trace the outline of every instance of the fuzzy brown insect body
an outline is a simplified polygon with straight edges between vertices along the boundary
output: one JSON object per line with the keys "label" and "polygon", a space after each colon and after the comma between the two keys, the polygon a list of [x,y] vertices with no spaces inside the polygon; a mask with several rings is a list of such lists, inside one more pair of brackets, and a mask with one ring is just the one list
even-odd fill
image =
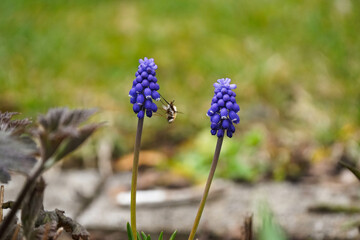
{"label": "fuzzy brown insect body", "polygon": [[177,114],[177,109],[175,105],[174,106],[174,101],[172,101],[166,106],[164,105],[163,107],[166,112],[166,115],[168,123],[172,123],[176,118]]}
{"label": "fuzzy brown insect body", "polygon": [[[176,106],[174,104],[175,100],[174,100],[169,103],[166,99],[161,96],[162,100],[160,101],[162,102],[165,115],[166,118],[169,124],[173,122],[176,118],[178,112]],[[162,101],[163,99],[164,101],[164,102]]]}

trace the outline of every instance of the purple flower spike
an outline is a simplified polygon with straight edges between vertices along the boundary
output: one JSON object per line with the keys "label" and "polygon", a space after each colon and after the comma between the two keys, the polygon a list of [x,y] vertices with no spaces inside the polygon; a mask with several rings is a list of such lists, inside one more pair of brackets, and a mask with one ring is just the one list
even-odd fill
{"label": "purple flower spike", "polygon": [[157,92],[160,88],[157,82],[156,73],[157,66],[155,63],[153,58],[146,58],[140,59],[139,62],[138,70],[135,74],[136,77],[134,81],[131,89],[129,92],[130,99],[130,103],[133,104],[133,110],[137,115],[139,119],[143,119],[146,113],[146,117],[150,117],[158,110],[156,104],[152,102],[152,99],[156,101],[160,101],[160,94]]}
{"label": "purple flower spike", "polygon": [[152,115],[152,111],[148,109],[146,111],[146,116],[148,116],[150,118]]}
{"label": "purple flower spike", "polygon": [[142,110],[140,110],[137,115],[139,119],[145,118],[144,117],[144,111]]}
{"label": "purple flower spike", "polygon": [[144,90],[144,94],[146,99],[151,99],[151,95],[152,91],[151,92],[150,88],[145,88]]}
{"label": "purple flower spike", "polygon": [[137,98],[136,100],[137,104],[142,105],[143,104],[145,99],[143,94],[139,94],[138,93]]}
{"label": "purple flower spike", "polygon": [[222,99],[219,99],[218,102],[218,106],[223,107],[224,107],[225,103],[226,102]]}
{"label": "purple flower spike", "polygon": [[211,106],[210,111],[213,113],[217,112],[219,109],[219,107],[217,103],[213,103]]}
{"label": "purple flower spike", "polygon": [[222,107],[224,108],[221,108],[220,113],[221,119],[227,119],[228,117],[228,109],[227,111],[226,107]]}
{"label": "purple flower spike", "polygon": [[235,99],[236,94],[232,91],[237,87],[236,84],[230,84],[231,79],[227,78],[217,80],[217,83],[214,83],[215,90],[214,91],[214,96],[211,102],[211,106],[207,113],[210,118],[211,124],[211,134],[216,135],[220,138],[226,134],[230,138],[232,137],[235,131],[235,128],[234,124],[240,123],[240,118],[237,113],[241,110]]}
{"label": "purple flower spike", "polygon": [[240,109],[239,105],[235,102],[233,105],[233,110],[237,113],[239,110],[240,112]]}
{"label": "purple flower spike", "polygon": [[133,88],[129,91],[129,97],[136,97],[136,90],[137,89]]}
{"label": "purple flower spike", "polygon": [[152,112],[157,112],[158,107],[157,106],[155,103],[152,103],[151,108]]}
{"label": "purple flower spike", "polygon": [[232,122],[235,122],[238,117],[238,116],[234,111],[230,111],[229,113],[229,117]]}
{"label": "purple flower spike", "polygon": [[228,119],[224,119],[226,120],[222,121],[222,128],[224,129],[228,129],[230,126],[230,121]]}
{"label": "purple flower spike", "polygon": [[217,135],[219,138],[224,136],[224,130],[222,128],[218,130]]}
{"label": "purple flower spike", "polygon": [[216,114],[212,116],[211,119],[211,123],[216,123],[216,124],[220,122],[221,118],[219,114]]}
{"label": "purple flower spike", "polygon": [[229,111],[230,110],[233,108],[233,103],[231,101],[227,101],[229,102],[226,102],[226,107]]}
{"label": "purple flower spike", "polygon": [[211,111],[211,109],[209,109],[206,115],[210,117],[214,115],[214,113],[215,112]]}
{"label": "purple flower spike", "polygon": [[219,128],[218,124],[214,123],[211,123],[211,129],[213,130],[217,130]]}
{"label": "purple flower spike", "polygon": [[159,101],[160,99],[160,95],[157,91],[153,90],[151,95],[154,100]]}
{"label": "purple flower spike", "polygon": [[149,86],[149,84],[150,84],[148,80],[144,79],[142,82],[142,86],[145,88]]}
{"label": "purple flower spike", "polygon": [[145,102],[145,106],[144,104],[145,109],[150,110],[151,112],[152,103],[151,99],[147,99]]}
{"label": "purple flower spike", "polygon": [[137,113],[139,112],[141,108],[140,105],[136,104],[134,104],[133,106],[133,110],[136,114]]}
{"label": "purple flower spike", "polygon": [[[223,95],[223,100],[226,102],[230,100],[230,96],[228,94],[224,94],[226,95]],[[227,92],[227,91],[226,90],[226,92]]]}
{"label": "purple flower spike", "polygon": [[137,84],[136,84],[135,88],[137,93],[138,93],[142,92],[143,88],[141,84],[139,83]]}

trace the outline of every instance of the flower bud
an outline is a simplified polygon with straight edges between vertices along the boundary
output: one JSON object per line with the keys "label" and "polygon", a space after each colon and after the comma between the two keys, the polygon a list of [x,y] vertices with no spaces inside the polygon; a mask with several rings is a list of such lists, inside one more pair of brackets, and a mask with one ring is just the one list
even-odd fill
{"label": "flower bud", "polygon": [[151,98],[155,100],[160,100],[160,94],[156,91],[160,89],[159,84],[155,83],[157,82],[156,76],[155,78],[157,66],[152,58],[149,59],[145,57],[144,59],[140,59],[138,69],[135,75],[135,79],[133,82],[133,86],[129,93],[130,99],[130,103],[133,104],[133,110],[137,115],[139,119],[143,119],[145,115],[151,117],[153,113],[157,111],[157,107],[155,103],[152,102]]}
{"label": "flower bud", "polygon": [[231,79],[227,78],[219,79],[218,78],[217,83],[214,83],[214,95],[211,102],[211,106],[207,113],[210,118],[211,124],[211,135],[217,135],[219,138],[224,136],[225,132],[230,139],[235,131],[234,123],[236,124],[240,122],[240,118],[237,113],[240,109],[239,105],[236,102],[235,94],[232,90],[236,88],[236,84],[230,84]]}

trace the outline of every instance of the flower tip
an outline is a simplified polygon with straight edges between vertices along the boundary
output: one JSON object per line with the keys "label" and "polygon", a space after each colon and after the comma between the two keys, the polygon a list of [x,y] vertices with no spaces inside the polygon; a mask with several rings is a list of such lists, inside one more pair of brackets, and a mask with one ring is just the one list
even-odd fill
{"label": "flower tip", "polygon": [[142,109],[141,108],[138,104],[134,104],[133,107],[134,114],[135,113],[140,113],[138,112]]}
{"label": "flower tip", "polygon": [[140,110],[137,115],[139,119],[143,119],[144,117],[144,111],[142,110]]}
{"label": "flower tip", "polygon": [[150,110],[146,110],[146,116],[150,118],[152,117],[152,111]]}
{"label": "flower tip", "polygon": [[158,92],[154,90],[155,91],[152,91],[151,95],[154,100],[159,101],[161,97],[159,93]]}
{"label": "flower tip", "polygon": [[223,129],[219,129],[217,132],[217,136],[220,138],[224,136],[224,130]]}
{"label": "flower tip", "polygon": [[227,131],[227,136],[230,138],[232,138],[233,134],[231,131]]}
{"label": "flower tip", "polygon": [[219,83],[215,83],[212,85],[216,88],[219,88],[220,86],[220,84]]}
{"label": "flower tip", "polygon": [[156,104],[154,103],[152,103],[151,108],[151,109],[153,112],[157,112],[157,108],[158,109]]}

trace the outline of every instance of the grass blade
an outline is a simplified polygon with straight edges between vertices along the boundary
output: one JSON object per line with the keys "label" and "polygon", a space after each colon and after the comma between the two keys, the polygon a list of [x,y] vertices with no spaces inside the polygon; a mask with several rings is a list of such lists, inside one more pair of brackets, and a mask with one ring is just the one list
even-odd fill
{"label": "grass blade", "polygon": [[147,240],[147,237],[145,233],[143,232],[141,232],[141,233],[143,240]]}
{"label": "grass blade", "polygon": [[176,229],[173,234],[171,236],[169,240],[174,240],[177,233]]}
{"label": "grass blade", "polygon": [[163,231],[162,231],[159,236],[158,240],[163,240]]}
{"label": "grass blade", "polygon": [[132,233],[131,227],[129,222],[127,222],[127,228],[128,240],[134,240],[134,237]]}

